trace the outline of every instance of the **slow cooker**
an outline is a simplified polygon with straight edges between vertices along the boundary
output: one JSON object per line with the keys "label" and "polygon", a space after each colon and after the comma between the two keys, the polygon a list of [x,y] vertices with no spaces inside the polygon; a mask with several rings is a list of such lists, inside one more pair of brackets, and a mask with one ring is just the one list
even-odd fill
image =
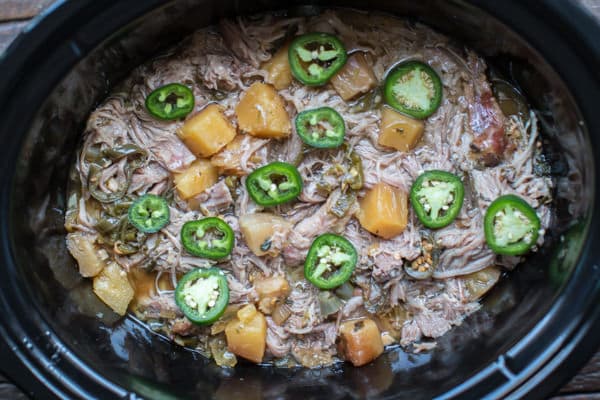
{"label": "slow cooker", "polygon": [[[600,240],[600,208],[596,203],[599,177],[594,149],[600,144],[600,114],[597,109],[600,86],[600,29],[591,16],[572,2],[559,0],[501,0],[342,1],[292,0],[284,3],[270,0],[243,1],[175,0],[80,0],[58,2],[37,19],[15,41],[0,60],[0,254],[0,370],[35,398],[214,398],[218,399],[399,398],[544,398],[573,375],[600,344]],[[275,368],[242,364],[233,369],[221,369],[195,352],[176,345],[151,332],[132,317],[119,319],[92,294],[89,281],[81,279],[65,247],[63,227],[67,176],[87,116],[118,82],[137,66],[199,28],[215,22],[222,17],[271,11],[293,15],[309,15],[327,7],[346,7],[384,11],[427,24],[477,50],[525,93],[541,121],[547,156],[556,185],[555,220],[545,247],[510,274],[485,298],[483,308],[439,340],[436,350],[415,355],[396,347],[366,367],[354,368],[346,363],[316,370]]]}

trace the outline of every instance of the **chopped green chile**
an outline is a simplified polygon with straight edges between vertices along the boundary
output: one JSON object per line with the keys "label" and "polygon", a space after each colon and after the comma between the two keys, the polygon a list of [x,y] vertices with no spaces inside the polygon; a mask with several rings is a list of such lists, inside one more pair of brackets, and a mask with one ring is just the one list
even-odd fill
{"label": "chopped green chile", "polygon": [[103,170],[104,169],[92,163],[89,168],[88,179],[88,188],[91,196],[100,202],[105,203],[109,203],[120,199],[124,197],[130,184],[130,176],[127,174],[124,182],[117,182],[117,189],[110,191],[105,191],[101,189],[101,183]]}
{"label": "chopped green chile", "polygon": [[111,246],[119,255],[127,255],[135,253],[138,251],[145,241],[146,235],[138,230],[129,220],[128,216],[125,216],[116,222],[111,218],[101,218],[94,227],[101,233],[101,237],[98,240],[99,243]]}
{"label": "chopped green chile", "polygon": [[109,204],[104,204],[103,207],[107,215],[114,217],[120,218],[128,212],[131,205],[133,201],[126,199],[122,199]]}
{"label": "chopped green chile", "polygon": [[233,196],[237,190],[237,189],[239,182],[239,178],[236,176],[228,176],[226,177],[225,177],[224,181],[226,185],[232,193]]}
{"label": "chopped green chile", "polygon": [[[87,147],[83,157],[86,162],[98,164],[102,166],[110,165],[110,160],[102,160],[104,155],[102,149],[102,144],[98,143]],[[105,161],[107,165],[102,165]]]}
{"label": "chopped green chile", "polygon": [[302,190],[302,179],[296,167],[290,164],[282,162],[273,162],[257,169],[248,175],[246,182],[246,188],[251,198],[258,204],[262,206],[273,206],[289,202],[297,198]]}
{"label": "chopped green chile", "polygon": [[231,252],[233,248],[235,240],[235,236],[233,230],[226,222],[219,218],[215,217],[208,217],[200,220],[190,221],[186,222],[182,227],[181,232],[181,238],[184,249],[194,256],[217,260],[227,257]]}
{"label": "chopped green chile", "polygon": [[340,218],[344,217],[355,203],[357,199],[356,195],[353,191],[349,191],[346,193],[341,193],[340,195],[331,207],[329,211],[331,213],[337,217]]}
{"label": "chopped green chile", "polygon": [[295,120],[296,132],[305,144],[317,148],[335,148],[339,146],[343,143],[345,134],[345,124],[341,115],[335,109],[328,107],[322,107],[316,109],[306,110],[298,114]]}
{"label": "chopped green chile", "polygon": [[449,172],[437,170],[431,170],[422,174],[416,179],[411,188],[410,195],[411,204],[418,218],[423,225],[432,229],[442,228],[450,224],[457,216],[462,206],[464,197],[464,187],[459,177]]}
{"label": "chopped green chile", "polygon": [[350,160],[351,164],[348,174],[350,176],[348,180],[349,187],[354,190],[359,190],[363,187],[364,181],[364,175],[362,165],[362,161],[359,155],[352,151],[348,156]]}
{"label": "chopped green chile", "polygon": [[484,219],[484,230],[487,244],[495,253],[505,255],[521,255],[527,253],[536,243],[539,235],[540,225],[540,221],[535,210],[523,199],[514,195],[505,195],[499,197],[491,203],[486,212]]}
{"label": "chopped green chile", "polygon": [[111,217],[102,218],[98,219],[94,227],[98,232],[104,235],[109,233],[113,231],[119,227],[121,220]]}
{"label": "chopped green chile", "polygon": [[345,48],[342,42],[336,37],[330,34],[322,33],[308,33],[295,38],[290,45],[288,53],[288,57],[291,70],[293,76],[305,85],[314,86],[320,86],[326,83],[343,67],[347,60],[347,56]]}
{"label": "chopped green chile", "polygon": [[114,248],[115,252],[120,255],[131,255],[136,253],[140,250],[139,247],[128,243],[117,242],[116,244],[115,242]]}
{"label": "chopped green chile", "polygon": [[341,189],[345,194],[350,189],[355,190],[359,190],[363,187],[364,181],[364,177],[361,158],[353,150],[345,154],[342,162],[333,164],[322,173],[316,187],[322,193],[329,194],[340,184]]}
{"label": "chopped green chile", "polygon": [[177,83],[171,83],[158,88],[151,92],[147,97],[145,101],[145,106],[149,113],[156,118],[164,120],[173,120],[182,118],[186,116],[193,110],[195,102],[193,92],[187,86]]}
{"label": "chopped green chile", "polygon": [[205,325],[213,323],[224,313],[229,301],[229,290],[226,277],[220,269],[216,268],[200,268],[191,271],[184,275],[179,281],[175,290],[175,302],[189,320],[198,325]]}
{"label": "chopped green chile", "polygon": [[[119,200],[103,205],[103,210],[97,218],[94,227],[100,234],[98,238],[98,243],[106,246],[110,246],[118,255],[130,255],[138,252],[145,242],[147,235],[132,224],[129,219],[129,210],[134,202],[130,201]],[[156,243],[161,242],[159,238]]]}
{"label": "chopped green chile", "polygon": [[355,268],[357,260],[357,253],[352,243],[343,237],[335,234],[327,233],[317,237],[313,242],[310,248],[305,261],[304,272],[305,278],[314,285],[321,289],[332,289],[337,287],[349,280]]}
{"label": "chopped green chile", "polygon": [[110,158],[112,160],[118,160],[124,157],[133,158],[138,161],[133,163],[138,165],[136,166],[139,167],[147,157],[147,151],[143,150],[136,145],[130,144],[126,144],[121,146],[113,148],[108,148],[102,152],[105,156]]}
{"label": "chopped green chile", "polygon": [[159,196],[151,194],[146,194],[137,199],[130,207],[128,213],[129,220],[134,227],[140,231],[146,233],[153,233],[157,232],[169,223],[170,217],[170,212],[168,204],[165,199]]}
{"label": "chopped green chile", "polygon": [[386,103],[398,111],[411,117],[419,119],[423,119],[434,113],[441,104],[442,94],[442,86],[440,78],[432,68],[422,62],[416,61],[409,61],[396,66],[393,70],[388,73],[384,86],[384,96]]}
{"label": "chopped green chile", "polygon": [[[96,146],[91,146],[85,156],[86,161],[90,162],[87,183],[90,194],[92,197],[102,203],[111,203],[123,198],[127,192],[134,171],[143,165],[147,159],[147,152],[132,144],[128,144],[119,147],[101,150]],[[104,170],[123,158],[127,158],[127,162],[123,169],[124,175],[117,179],[119,173],[116,177],[112,176],[104,177]],[[103,191],[103,187],[109,189]]]}

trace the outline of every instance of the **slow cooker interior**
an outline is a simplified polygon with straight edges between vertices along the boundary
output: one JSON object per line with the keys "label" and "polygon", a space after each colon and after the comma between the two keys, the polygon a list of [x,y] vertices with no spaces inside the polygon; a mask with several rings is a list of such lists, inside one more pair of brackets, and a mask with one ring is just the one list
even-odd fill
{"label": "slow cooker interior", "polygon": [[[516,270],[487,296],[482,309],[439,340],[439,346],[431,353],[409,354],[399,348],[393,349],[368,366],[356,370],[346,364],[319,370],[288,370],[242,364],[234,369],[220,369],[196,353],[181,348],[150,332],[130,318],[120,320],[93,295],[89,281],[81,279],[64,245],[63,217],[68,169],[88,114],[131,69],[166,47],[176,43],[193,30],[214,22],[221,16],[281,8],[277,2],[262,0],[251,6],[243,2],[173,2],[150,12],[119,30],[83,58],[48,96],[24,141],[11,196],[13,249],[19,276],[26,281],[36,305],[65,344],[87,364],[117,384],[147,397],[171,395],[231,399],[323,397],[328,398],[391,396],[428,398],[450,390],[479,371],[484,387],[498,386],[508,379],[497,361],[504,352],[532,329],[545,314],[568,277],[577,257],[591,200],[589,191],[593,171],[591,148],[579,126],[577,109],[562,82],[545,61],[510,30],[483,12],[460,1],[371,2],[371,7],[422,21],[466,43],[488,57],[491,63],[523,89],[540,116],[552,173],[558,183],[555,226],[544,248]],[[571,229],[572,245],[562,252],[553,250],[561,234],[572,225],[574,209],[583,222]],[[292,6],[289,13],[309,13],[318,11],[318,6]],[[565,200],[561,196],[577,191],[577,205]],[[507,368],[524,368],[516,361],[507,361]],[[85,48],[86,37],[82,34],[74,39]],[[579,165],[569,162],[569,154],[576,154]],[[360,9],[359,2],[342,2]],[[56,365],[64,361],[57,357]]]}

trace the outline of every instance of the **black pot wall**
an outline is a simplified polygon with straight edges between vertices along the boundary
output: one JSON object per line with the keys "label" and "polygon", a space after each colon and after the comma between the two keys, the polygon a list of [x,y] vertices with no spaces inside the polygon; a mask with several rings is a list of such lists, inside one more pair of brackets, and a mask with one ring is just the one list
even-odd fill
{"label": "black pot wall", "polygon": [[[135,392],[147,398],[192,397],[225,399],[284,398],[387,398],[474,397],[530,394],[542,398],[567,379],[596,347],[600,339],[590,333],[599,326],[598,250],[594,248],[600,227],[595,202],[597,177],[593,151],[600,131],[600,115],[594,110],[600,87],[596,72],[600,66],[600,47],[593,41],[600,33],[589,16],[567,2],[549,1],[425,1],[416,2],[370,1],[370,7],[421,20],[475,48],[526,92],[543,121],[543,133],[557,186],[556,219],[545,248],[508,276],[485,300],[483,309],[441,339],[437,350],[416,356],[395,348],[370,365],[356,370],[346,364],[320,370],[286,370],[242,364],[231,370],[220,369],[193,352],[181,348],[153,334],[131,318],[120,320],[92,295],[89,282],[81,279],[65,247],[63,223],[69,166],[89,112],[133,68],[198,28],[216,21],[219,17],[282,8],[277,1],[115,1],[79,0],[60,5],[15,42],[0,64],[0,127],[1,147],[0,253],[5,267],[0,270],[0,331],[5,341],[0,346],[0,369],[36,397],[126,397]],[[312,6],[298,6],[302,1],[288,1],[289,14],[315,13],[322,4],[362,8],[364,1],[311,2]],[[576,192],[576,203],[564,200]],[[568,231],[567,241],[560,241],[560,235]],[[483,10],[496,14],[496,20]]]}

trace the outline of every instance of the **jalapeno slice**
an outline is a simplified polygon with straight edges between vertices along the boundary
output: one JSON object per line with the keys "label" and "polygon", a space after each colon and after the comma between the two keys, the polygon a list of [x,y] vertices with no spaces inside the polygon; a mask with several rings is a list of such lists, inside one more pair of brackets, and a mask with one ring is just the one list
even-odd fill
{"label": "jalapeno slice", "polygon": [[273,206],[285,203],[294,200],[302,192],[302,179],[296,167],[290,164],[282,162],[273,162],[257,169],[248,175],[246,182],[246,187],[251,198],[258,204],[262,206]]}
{"label": "jalapeno slice", "polygon": [[330,34],[322,33],[308,33],[295,38],[290,45],[288,52],[288,58],[293,76],[305,85],[314,86],[321,86],[328,82],[330,78],[342,68],[347,60],[347,56],[345,48],[342,42],[336,37]]}
{"label": "jalapeno slice", "polygon": [[216,217],[209,217],[200,220],[188,221],[182,226],[181,233],[181,238],[184,248],[191,254],[195,256],[211,259],[221,259],[228,256],[231,252],[235,241],[235,236],[231,227],[224,221]]}
{"label": "jalapeno slice", "polygon": [[464,187],[459,177],[449,172],[437,170],[431,170],[422,174],[416,179],[411,188],[410,195],[411,204],[418,218],[423,225],[432,229],[442,228],[450,224],[457,216],[462,206],[464,197]]}
{"label": "jalapeno slice", "polygon": [[348,281],[355,268],[357,260],[357,252],[352,243],[345,238],[335,234],[327,233],[317,237],[312,243],[305,261],[304,272],[305,278],[314,285],[321,289],[332,289],[337,287]]}
{"label": "jalapeno slice", "polygon": [[527,253],[535,244],[539,236],[540,222],[535,210],[523,199],[514,195],[505,195],[499,197],[491,203],[486,212],[484,219],[484,230],[487,244],[495,253],[505,255],[521,255]]}
{"label": "jalapeno slice", "polygon": [[434,113],[440,105],[442,97],[442,86],[440,78],[432,68],[422,62],[414,61],[408,61],[397,66],[389,73],[385,81],[384,88],[384,96],[386,103],[398,111],[414,118],[423,119]]}
{"label": "jalapeno slice", "polygon": [[177,83],[171,83],[158,88],[151,92],[147,97],[145,101],[146,108],[150,114],[159,119],[168,120],[172,120],[182,118],[189,114],[194,109],[194,99],[193,92],[187,86]]}
{"label": "jalapeno slice", "polygon": [[341,115],[335,109],[328,107],[319,108],[305,111],[298,114],[295,120],[296,131],[303,142],[310,146],[317,148],[336,148],[342,144],[345,136],[345,124]]}
{"label": "jalapeno slice", "polygon": [[179,281],[175,290],[175,302],[189,320],[198,325],[204,325],[213,323],[224,313],[229,301],[229,290],[226,277],[220,269],[216,268],[200,268],[191,271],[184,275]]}
{"label": "jalapeno slice", "polygon": [[166,200],[159,196],[151,194],[147,194],[140,197],[132,203],[128,210],[128,219],[135,228],[144,233],[153,233],[157,232],[169,223],[170,217],[170,212],[168,204]]}

